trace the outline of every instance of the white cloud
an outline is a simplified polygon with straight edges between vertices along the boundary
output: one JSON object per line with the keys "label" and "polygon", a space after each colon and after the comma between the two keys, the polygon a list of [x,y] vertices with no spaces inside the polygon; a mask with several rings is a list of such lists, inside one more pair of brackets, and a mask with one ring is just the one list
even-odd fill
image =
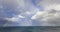
{"label": "white cloud", "polygon": [[11,18],[6,18],[6,20],[14,22],[19,22],[20,19],[25,18],[24,16],[18,15],[16,16],[15,16]]}
{"label": "white cloud", "polygon": [[56,10],[60,10],[60,4],[52,4],[48,6],[46,6],[45,10],[55,9]]}
{"label": "white cloud", "polygon": [[60,2],[59,4],[60,0],[42,0],[42,2],[38,3],[44,7],[44,11],[40,12],[42,11],[38,12],[36,12],[36,13],[33,17],[32,15],[32,19],[36,19],[35,20],[43,22],[42,25],[45,26],[60,26]]}
{"label": "white cloud", "polygon": [[29,11],[24,12],[29,15],[30,14],[32,13]]}
{"label": "white cloud", "polygon": [[48,11],[41,13],[42,12],[37,12],[33,17],[32,15],[32,19],[34,19],[38,21],[42,21],[43,22],[42,25],[48,25],[49,26],[50,25],[55,26],[53,25],[58,25],[56,26],[60,25],[59,22],[60,24],[60,16],[59,18],[60,14],[60,11],[55,10],[57,11],[55,13],[53,10],[49,10],[49,11],[53,11],[54,12],[46,12]]}
{"label": "white cloud", "polygon": [[42,0],[39,4],[38,2],[39,6],[41,4],[44,6],[54,4],[60,4],[60,0]]}
{"label": "white cloud", "polygon": [[19,15],[16,17],[21,18],[26,18],[23,16]]}
{"label": "white cloud", "polygon": [[[36,16],[42,15],[45,13],[41,11],[39,11],[35,13],[37,14],[33,16],[32,15],[31,19],[36,19]],[[43,16],[39,16],[41,17]],[[38,16],[37,18],[39,18]]]}

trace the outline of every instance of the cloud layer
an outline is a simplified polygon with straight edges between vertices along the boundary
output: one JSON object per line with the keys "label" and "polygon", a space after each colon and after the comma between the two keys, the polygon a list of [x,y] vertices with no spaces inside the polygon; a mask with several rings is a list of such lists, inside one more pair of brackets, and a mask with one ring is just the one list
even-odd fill
{"label": "cloud layer", "polygon": [[[60,16],[60,0],[0,0],[0,18],[2,18],[8,21],[8,22],[6,22],[5,26],[10,25],[11,24],[11,26],[13,26],[11,23],[15,22],[14,23],[18,23],[19,26],[34,26],[35,25],[35,26],[37,25],[40,26],[41,24],[42,26],[60,26],[60,17],[59,16]],[[10,21],[10,22],[9,21]],[[9,23],[8,22],[9,22]],[[10,23],[10,24],[9,24]]]}
{"label": "cloud layer", "polygon": [[43,7],[44,5],[44,11],[35,12],[37,13],[33,16],[32,15],[32,19],[34,19],[40,22],[44,22],[41,24],[44,26],[60,26],[60,3],[59,2],[60,0],[42,0],[42,2],[38,4],[42,4]]}
{"label": "cloud layer", "polygon": [[[34,14],[37,11],[33,9],[37,9],[28,0],[26,3],[24,0],[0,0],[0,6],[1,6],[0,11],[1,13],[0,13],[0,18],[2,18],[8,21],[5,24],[4,26],[14,26],[14,25],[17,26],[17,24],[16,23],[18,23],[19,26],[29,26],[32,25],[30,20],[28,19],[32,16],[29,15]],[[35,12],[33,13],[32,10]],[[12,23],[15,23],[15,24],[12,24]],[[4,22],[4,21],[1,21]],[[29,4],[29,5],[28,4]],[[31,4],[31,5],[30,4]],[[31,6],[31,7],[30,7]],[[9,23],[10,22],[10,23]],[[3,26],[3,25],[2,25]]]}

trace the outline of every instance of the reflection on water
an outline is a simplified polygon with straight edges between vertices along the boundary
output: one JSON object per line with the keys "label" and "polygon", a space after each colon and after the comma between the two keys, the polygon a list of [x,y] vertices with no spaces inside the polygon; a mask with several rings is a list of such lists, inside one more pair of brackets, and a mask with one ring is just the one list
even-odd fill
{"label": "reflection on water", "polygon": [[37,26],[39,27],[35,26],[37,27],[34,26],[30,27],[32,26],[26,27],[27,26],[23,27],[22,26],[20,27],[0,27],[0,32],[60,32],[60,27],[56,27],[46,26]]}

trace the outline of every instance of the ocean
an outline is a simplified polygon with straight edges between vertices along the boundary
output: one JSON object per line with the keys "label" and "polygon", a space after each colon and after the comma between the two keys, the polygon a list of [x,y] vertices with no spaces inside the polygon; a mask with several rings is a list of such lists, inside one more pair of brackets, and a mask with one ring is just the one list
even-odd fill
{"label": "ocean", "polygon": [[20,26],[16,27],[0,27],[0,32],[60,32],[60,27],[58,26],[59,27],[55,26]]}

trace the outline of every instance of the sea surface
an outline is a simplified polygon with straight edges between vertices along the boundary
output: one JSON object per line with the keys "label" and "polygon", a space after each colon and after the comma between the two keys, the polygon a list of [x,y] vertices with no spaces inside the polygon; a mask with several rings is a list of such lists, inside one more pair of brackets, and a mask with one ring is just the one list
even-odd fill
{"label": "sea surface", "polygon": [[22,26],[18,27],[0,27],[0,32],[60,32],[60,27],[54,26]]}

